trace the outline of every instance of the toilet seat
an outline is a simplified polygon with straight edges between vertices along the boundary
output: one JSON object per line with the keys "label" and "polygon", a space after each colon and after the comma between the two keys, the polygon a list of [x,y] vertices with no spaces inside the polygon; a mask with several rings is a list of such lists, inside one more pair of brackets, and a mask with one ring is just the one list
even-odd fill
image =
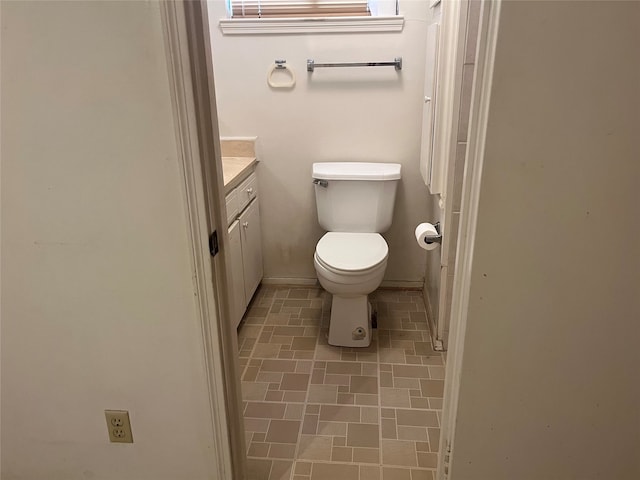
{"label": "toilet seat", "polygon": [[374,270],[386,262],[388,255],[388,247],[386,241],[379,233],[331,232],[327,232],[319,241],[316,247],[315,258],[323,267],[332,272],[343,275],[362,275]]}

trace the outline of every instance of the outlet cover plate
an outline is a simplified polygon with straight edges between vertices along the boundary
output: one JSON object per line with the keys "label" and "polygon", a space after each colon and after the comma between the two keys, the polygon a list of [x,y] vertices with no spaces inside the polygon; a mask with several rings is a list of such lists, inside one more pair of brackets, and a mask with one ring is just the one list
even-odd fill
{"label": "outlet cover plate", "polygon": [[129,416],[129,412],[124,410],[105,410],[105,414],[110,441],[118,443],[133,443],[133,439],[132,434]]}

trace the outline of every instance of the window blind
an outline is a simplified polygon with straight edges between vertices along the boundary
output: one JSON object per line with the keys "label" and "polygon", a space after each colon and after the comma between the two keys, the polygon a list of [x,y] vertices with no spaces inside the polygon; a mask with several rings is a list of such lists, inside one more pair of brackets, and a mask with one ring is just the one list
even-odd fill
{"label": "window blind", "polygon": [[368,0],[230,0],[232,18],[262,18],[317,17],[346,16],[369,16]]}

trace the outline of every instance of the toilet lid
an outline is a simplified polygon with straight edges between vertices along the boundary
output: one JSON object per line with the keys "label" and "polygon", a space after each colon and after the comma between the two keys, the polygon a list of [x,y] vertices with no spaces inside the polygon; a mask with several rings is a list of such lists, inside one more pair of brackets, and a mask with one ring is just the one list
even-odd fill
{"label": "toilet lid", "polygon": [[377,233],[327,232],[319,241],[316,247],[316,254],[321,262],[334,269],[353,272],[367,270],[381,263],[388,257],[388,247],[383,237]]}

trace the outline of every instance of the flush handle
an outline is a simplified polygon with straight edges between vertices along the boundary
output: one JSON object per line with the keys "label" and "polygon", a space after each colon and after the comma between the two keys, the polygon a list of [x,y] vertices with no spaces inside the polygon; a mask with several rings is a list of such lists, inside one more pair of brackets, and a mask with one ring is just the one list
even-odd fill
{"label": "flush handle", "polygon": [[313,184],[326,188],[328,187],[328,181],[326,180],[317,179],[313,179]]}

